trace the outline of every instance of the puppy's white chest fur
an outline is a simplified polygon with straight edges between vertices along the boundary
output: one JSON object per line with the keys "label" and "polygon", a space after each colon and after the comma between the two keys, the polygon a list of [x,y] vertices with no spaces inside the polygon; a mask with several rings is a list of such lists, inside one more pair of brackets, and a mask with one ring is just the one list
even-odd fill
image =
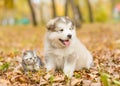
{"label": "puppy's white chest fur", "polygon": [[65,57],[72,53],[73,51],[73,49],[69,49],[70,47],[62,49],[53,49],[54,54],[53,52],[53,54],[63,57]]}
{"label": "puppy's white chest fur", "polygon": [[[53,64],[54,62],[54,68],[57,69],[63,69],[65,61],[65,60],[73,51],[73,50],[68,48],[62,49],[58,49],[50,48],[49,46],[48,50],[47,50],[45,55],[49,56],[46,58],[49,59],[53,60],[52,61]],[[47,65],[49,66],[52,64]],[[49,58],[49,57],[50,57],[51,58]],[[49,63],[49,62],[48,61],[48,63]]]}
{"label": "puppy's white chest fur", "polygon": [[[64,49],[56,49],[54,53],[54,55],[55,53],[57,57],[56,58],[56,64],[61,66],[62,67],[59,67],[63,69],[65,61],[65,60],[69,59],[69,58],[74,51],[74,49],[70,49],[70,47],[68,47]],[[61,64],[63,65],[60,65]]]}

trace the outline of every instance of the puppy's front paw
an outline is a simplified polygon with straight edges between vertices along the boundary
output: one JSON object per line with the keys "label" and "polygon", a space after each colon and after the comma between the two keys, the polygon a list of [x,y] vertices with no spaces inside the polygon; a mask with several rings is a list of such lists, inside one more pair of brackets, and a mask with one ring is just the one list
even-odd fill
{"label": "puppy's front paw", "polygon": [[50,73],[53,73],[54,75],[55,68],[50,66],[46,66],[46,71]]}
{"label": "puppy's front paw", "polygon": [[67,67],[65,67],[63,71],[65,75],[69,78],[72,78],[73,74],[74,71],[70,69],[72,68]]}

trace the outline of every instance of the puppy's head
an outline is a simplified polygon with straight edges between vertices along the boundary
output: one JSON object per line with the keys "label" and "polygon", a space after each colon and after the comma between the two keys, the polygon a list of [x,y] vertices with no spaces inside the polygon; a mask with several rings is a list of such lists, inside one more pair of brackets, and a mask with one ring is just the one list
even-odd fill
{"label": "puppy's head", "polygon": [[68,17],[57,17],[57,18],[50,20],[47,24],[47,28],[48,32],[47,30],[47,36],[48,40],[50,40],[51,45],[57,48],[63,48],[67,47],[71,44],[72,40],[76,35],[75,29],[75,25],[73,23]]}

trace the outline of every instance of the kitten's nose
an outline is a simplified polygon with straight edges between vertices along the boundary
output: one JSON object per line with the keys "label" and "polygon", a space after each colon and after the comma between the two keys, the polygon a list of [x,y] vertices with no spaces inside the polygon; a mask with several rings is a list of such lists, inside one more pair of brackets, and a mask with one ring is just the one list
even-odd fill
{"label": "kitten's nose", "polygon": [[72,36],[73,35],[69,34],[67,36],[70,40]]}

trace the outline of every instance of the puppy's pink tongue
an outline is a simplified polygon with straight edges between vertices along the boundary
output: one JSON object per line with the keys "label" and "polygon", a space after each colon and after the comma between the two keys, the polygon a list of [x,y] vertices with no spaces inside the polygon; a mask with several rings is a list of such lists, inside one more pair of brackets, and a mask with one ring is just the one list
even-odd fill
{"label": "puppy's pink tongue", "polygon": [[66,46],[69,46],[70,44],[71,43],[67,40],[65,40],[64,43]]}

